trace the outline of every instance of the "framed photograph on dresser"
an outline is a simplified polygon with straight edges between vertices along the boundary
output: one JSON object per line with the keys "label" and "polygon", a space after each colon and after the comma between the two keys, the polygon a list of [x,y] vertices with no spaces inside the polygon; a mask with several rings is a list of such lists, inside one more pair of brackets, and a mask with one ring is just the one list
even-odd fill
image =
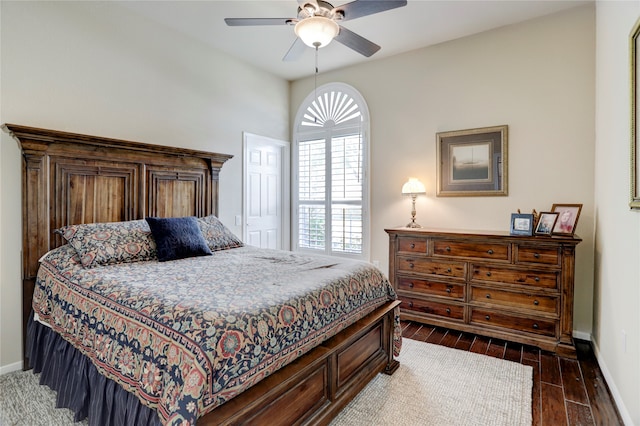
{"label": "framed photograph on dresser", "polygon": [[575,231],[582,206],[582,204],[553,204],[552,208],[552,212],[558,213],[558,218],[555,223],[552,234],[572,236]]}
{"label": "framed photograph on dresser", "polygon": [[436,161],[437,177],[437,196],[508,196],[507,183],[507,153],[508,125],[453,131],[437,132],[437,157]]}
{"label": "framed photograph on dresser", "polygon": [[560,213],[554,212],[541,212],[534,233],[537,235],[551,235],[555,224]]}
{"label": "framed photograph on dresser", "polygon": [[513,213],[511,217],[510,235],[515,235],[530,236],[533,234],[534,222],[534,218],[533,214],[527,214]]}

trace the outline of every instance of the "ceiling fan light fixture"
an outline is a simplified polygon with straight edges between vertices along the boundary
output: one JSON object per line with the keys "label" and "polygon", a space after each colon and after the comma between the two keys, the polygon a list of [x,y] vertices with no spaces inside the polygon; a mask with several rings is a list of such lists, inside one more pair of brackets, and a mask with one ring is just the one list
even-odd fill
{"label": "ceiling fan light fixture", "polygon": [[296,35],[309,47],[323,47],[329,44],[339,33],[339,25],[331,19],[323,16],[314,16],[303,19],[296,23],[294,30]]}

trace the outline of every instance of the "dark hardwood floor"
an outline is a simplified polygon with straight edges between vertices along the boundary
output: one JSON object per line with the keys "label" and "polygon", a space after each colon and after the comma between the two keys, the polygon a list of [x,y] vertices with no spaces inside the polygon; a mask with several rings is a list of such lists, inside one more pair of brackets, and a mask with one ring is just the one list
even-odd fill
{"label": "dark hardwood floor", "polygon": [[623,424],[589,342],[576,340],[578,355],[577,360],[560,357],[534,347],[442,328],[402,321],[403,337],[473,352],[517,362],[533,367],[533,392],[532,405],[533,425],[557,426],[568,425],[601,425],[614,426]]}

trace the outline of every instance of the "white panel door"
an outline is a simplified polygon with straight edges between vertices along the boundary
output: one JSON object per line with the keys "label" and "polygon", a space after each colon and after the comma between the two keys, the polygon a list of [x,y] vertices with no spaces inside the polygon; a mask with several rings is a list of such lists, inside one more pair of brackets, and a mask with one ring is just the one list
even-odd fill
{"label": "white panel door", "polygon": [[245,215],[244,240],[247,244],[262,248],[283,249],[288,248],[288,173],[288,148],[289,144],[285,142],[250,134],[245,134]]}

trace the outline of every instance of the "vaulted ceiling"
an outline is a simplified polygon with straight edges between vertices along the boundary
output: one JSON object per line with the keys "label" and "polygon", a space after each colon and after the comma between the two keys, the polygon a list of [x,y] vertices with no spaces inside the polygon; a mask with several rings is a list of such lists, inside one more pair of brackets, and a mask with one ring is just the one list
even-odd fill
{"label": "vaulted ceiling", "polygon": [[[321,72],[335,69],[367,61],[371,61],[542,16],[590,3],[582,0],[505,0],[501,1],[477,0],[409,0],[406,6],[344,22],[344,27],[381,46],[381,50],[367,58],[335,41],[318,51],[318,65]],[[281,60],[296,39],[293,26],[283,25],[273,26],[232,27],[225,24],[224,18],[293,18],[297,16],[298,2],[294,0],[264,0],[250,1],[240,0],[226,1],[215,0],[211,1],[127,1],[118,3],[135,13],[193,37],[250,64],[288,80],[293,80],[314,74],[315,68],[315,53],[313,48],[308,47],[299,59],[293,62],[285,62]],[[340,6],[350,1],[332,1],[332,6]]]}

